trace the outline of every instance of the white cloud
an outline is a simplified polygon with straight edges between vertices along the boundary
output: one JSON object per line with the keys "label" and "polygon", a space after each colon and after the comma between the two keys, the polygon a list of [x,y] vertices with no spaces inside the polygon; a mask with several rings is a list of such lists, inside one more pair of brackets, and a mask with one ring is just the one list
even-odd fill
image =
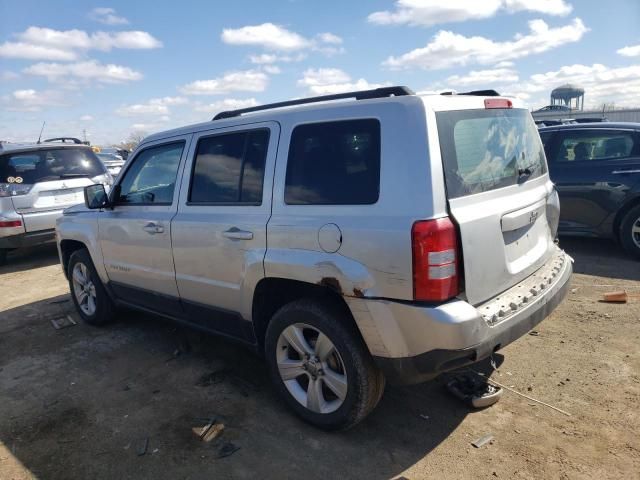
{"label": "white cloud", "polygon": [[221,111],[232,110],[250,107],[258,105],[258,103],[255,98],[239,99],[228,98],[207,104],[199,104],[194,107],[194,111],[206,113],[210,114],[217,113]]}
{"label": "white cloud", "polygon": [[401,24],[428,26],[443,23],[482,19],[492,17],[502,10],[509,12],[528,11],[553,15],[565,15],[571,12],[572,7],[563,0],[450,0],[446,1],[436,0],[396,0],[395,11],[381,11],[372,13],[368,17],[369,22],[380,25]]}
{"label": "white cloud", "polygon": [[270,23],[264,23],[260,25],[247,26],[236,29],[224,29],[221,35],[222,41],[228,44],[237,45],[251,45],[263,47],[272,50],[278,50],[291,51],[300,50],[308,47],[312,44],[308,39],[294,32],[288,30],[281,26]]}
{"label": "white cloud", "polygon": [[60,92],[48,90],[40,91],[33,89],[16,90],[9,94],[2,97],[3,102],[7,110],[12,111],[35,112],[40,111],[48,107],[57,107],[67,105]]}
{"label": "white cloud", "polygon": [[268,54],[264,54],[256,55],[250,55],[249,59],[251,63],[260,65],[278,63],[283,63],[298,62],[303,60],[306,58],[306,54],[300,53],[293,55],[284,55]]}
{"label": "white cloud", "polygon": [[275,74],[279,74],[281,73],[281,69],[278,66],[274,65],[264,65],[262,68],[266,73],[274,75]]}
{"label": "white cloud", "polygon": [[17,73],[13,71],[7,70],[0,73],[0,80],[5,81],[11,81],[20,78],[20,74]]}
{"label": "white cloud", "polygon": [[143,77],[141,73],[128,67],[112,64],[102,64],[93,59],[88,61],[73,63],[37,63],[26,68],[22,71],[28,74],[46,77],[49,81],[60,81],[65,82],[71,80],[95,81],[101,83],[119,83],[139,80]]}
{"label": "white cloud", "polygon": [[481,36],[469,37],[448,31],[439,31],[425,47],[415,49],[397,57],[390,57],[382,64],[388,68],[397,69],[416,67],[427,69],[440,69],[471,64],[490,64],[506,60],[511,60],[547,51],[565,44],[579,41],[585,33],[589,30],[580,19],[576,18],[569,24],[561,27],[551,28],[542,20],[530,20],[529,25],[529,31],[528,35],[517,34],[512,41],[498,42]]}
{"label": "white cloud", "polygon": [[515,70],[508,68],[494,68],[494,69],[471,71],[465,75],[454,75],[447,78],[446,82],[451,85],[460,86],[480,85],[487,88],[498,83],[501,84],[515,82],[519,80],[518,74]]}
{"label": "white cloud", "polygon": [[188,99],[183,97],[166,97],[158,98],[154,98],[145,103],[127,105],[119,107],[116,111],[116,113],[121,116],[131,117],[151,115],[156,116],[167,116],[170,112],[169,106],[184,105],[188,103]]}
{"label": "white cloud", "polygon": [[627,57],[631,57],[640,56],[640,44],[638,45],[630,46],[626,46],[622,48],[617,50],[617,54]]}
{"label": "white cloud", "polygon": [[370,83],[363,78],[359,79],[354,82],[348,74],[340,69],[332,68],[320,68],[318,69],[308,69],[303,73],[303,77],[297,81],[299,86],[307,87],[309,93],[315,95],[333,94],[338,93],[360,90],[364,90],[382,87],[387,84],[382,84]]}
{"label": "white cloud", "polygon": [[97,7],[92,10],[89,14],[89,18],[103,24],[110,25],[124,25],[130,22],[125,18],[117,15],[115,9],[111,8],[101,7]]}
{"label": "white cloud", "polygon": [[185,85],[179,89],[183,94],[190,95],[214,95],[225,94],[236,91],[261,92],[266,89],[268,82],[268,76],[263,72],[255,70],[247,70],[245,71],[237,71],[225,73],[222,77],[208,80],[198,80]]}
{"label": "white cloud", "polygon": [[86,122],[91,121],[95,118],[94,117],[90,115],[86,114],[87,115],[83,115],[80,117],[80,121]]}
{"label": "white cloud", "polygon": [[322,33],[317,36],[320,41],[324,43],[331,44],[342,44],[344,40],[340,37],[336,35],[329,32],[324,32],[326,33]]}
{"label": "white cloud", "polygon": [[96,50],[109,51],[113,49],[152,49],[162,47],[162,43],[148,32],[140,31],[104,32],[101,31],[89,34],[85,31],[76,29],[63,31],[49,28],[31,26],[23,32],[16,34],[17,42],[5,42],[0,45],[0,56],[8,58],[18,58],[35,60],[68,61],[76,60],[82,54],[89,50]]}
{"label": "white cloud", "polygon": [[0,57],[34,60],[71,61],[77,59],[77,53],[71,50],[67,50],[48,46],[36,45],[20,42],[5,42],[0,45]]}

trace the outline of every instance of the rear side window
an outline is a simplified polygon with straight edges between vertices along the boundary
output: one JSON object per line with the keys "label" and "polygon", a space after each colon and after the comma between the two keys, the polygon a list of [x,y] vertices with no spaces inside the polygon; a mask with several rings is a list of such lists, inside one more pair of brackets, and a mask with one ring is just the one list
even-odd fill
{"label": "rear side window", "polygon": [[106,173],[105,168],[93,152],[88,148],[67,148],[47,149],[11,154],[0,156],[0,183],[13,183],[34,184],[39,182],[80,177],[95,177]]}
{"label": "rear side window", "polygon": [[632,132],[620,131],[610,131],[594,129],[586,129],[581,131],[579,130],[562,134],[555,157],[555,162],[563,162],[584,161],[618,159],[630,157],[634,148],[634,136]]}
{"label": "rear side window", "polygon": [[285,200],[286,204],[345,205],[372,204],[377,202],[379,195],[380,171],[380,122],[374,119],[344,121],[319,123],[296,126],[292,133],[288,158],[285,188]]}
{"label": "rear side window", "polygon": [[[484,109],[440,112],[436,114],[442,158],[445,174],[448,198],[455,198],[510,186],[522,181],[540,176],[546,172],[546,162],[542,143],[537,129],[529,112],[522,109]],[[520,174],[524,169],[529,173],[525,176]]]}
{"label": "rear side window", "polygon": [[251,131],[226,134],[202,138],[198,143],[194,164],[189,197],[189,202],[193,204],[242,204],[261,205],[262,199],[264,170],[269,140],[269,129]]}

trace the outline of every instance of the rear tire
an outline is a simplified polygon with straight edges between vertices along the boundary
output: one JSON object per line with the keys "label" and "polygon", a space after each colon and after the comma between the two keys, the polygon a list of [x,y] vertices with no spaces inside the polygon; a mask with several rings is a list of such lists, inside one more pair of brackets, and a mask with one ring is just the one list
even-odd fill
{"label": "rear tire", "polygon": [[101,326],[113,321],[115,314],[115,309],[113,303],[109,297],[96,271],[89,253],[86,249],[81,249],[76,251],[71,255],[68,266],[67,274],[72,298],[77,310],[83,321],[89,324],[97,326]]}
{"label": "rear tire", "polygon": [[640,204],[630,210],[623,219],[620,225],[620,241],[623,247],[628,254],[640,260]]}
{"label": "rear tire", "polygon": [[6,264],[7,262],[7,258],[8,250],[4,249],[0,249],[0,266],[2,266]]}
{"label": "rear tire", "polygon": [[344,430],[352,427],[364,419],[377,405],[384,391],[385,379],[381,371],[376,367],[370,354],[347,312],[338,307],[315,300],[305,299],[287,304],[276,313],[268,325],[265,341],[265,352],[271,378],[279,394],[293,411],[305,421],[325,430]]}

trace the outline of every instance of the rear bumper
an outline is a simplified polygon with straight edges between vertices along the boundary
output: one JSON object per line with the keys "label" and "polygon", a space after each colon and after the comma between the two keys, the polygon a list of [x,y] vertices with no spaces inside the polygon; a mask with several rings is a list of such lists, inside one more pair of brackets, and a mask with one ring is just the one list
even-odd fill
{"label": "rear bumper", "polygon": [[55,241],[55,229],[48,229],[35,232],[29,232],[0,238],[0,249],[12,249],[33,246]]}
{"label": "rear bumper", "polygon": [[[552,258],[536,273],[490,301],[475,307],[461,300],[455,300],[436,307],[423,307],[412,304],[384,301],[372,301],[380,304],[367,306],[377,330],[384,329],[377,338],[382,342],[376,345],[378,352],[373,352],[375,361],[385,374],[390,383],[401,384],[411,384],[428,380],[443,372],[482,360],[525,334],[548,316],[563,300],[568,290],[572,271],[572,259],[559,248]],[[366,341],[370,332],[363,332]]]}

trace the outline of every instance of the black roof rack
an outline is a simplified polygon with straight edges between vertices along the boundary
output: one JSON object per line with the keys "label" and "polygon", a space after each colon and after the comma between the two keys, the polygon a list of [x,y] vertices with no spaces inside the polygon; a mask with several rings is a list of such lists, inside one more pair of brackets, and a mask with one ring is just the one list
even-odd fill
{"label": "black roof rack", "polygon": [[487,89],[489,90],[480,90],[465,92],[455,93],[450,91],[441,93],[441,95],[459,95],[482,96],[500,96],[500,94],[496,91],[492,89]]}
{"label": "black roof rack", "polygon": [[283,107],[306,104],[328,101],[351,98],[358,100],[389,97],[392,96],[406,96],[415,94],[412,90],[405,86],[391,86],[368,90],[358,91],[336,94],[319,96],[280,102],[239,109],[220,112],[212,120],[216,120],[235,117],[245,113],[253,112]]}
{"label": "black roof rack", "polygon": [[42,142],[46,143],[49,142],[59,142],[66,143],[81,144],[83,143],[80,139],[72,137],[57,137],[55,138],[46,139]]}

